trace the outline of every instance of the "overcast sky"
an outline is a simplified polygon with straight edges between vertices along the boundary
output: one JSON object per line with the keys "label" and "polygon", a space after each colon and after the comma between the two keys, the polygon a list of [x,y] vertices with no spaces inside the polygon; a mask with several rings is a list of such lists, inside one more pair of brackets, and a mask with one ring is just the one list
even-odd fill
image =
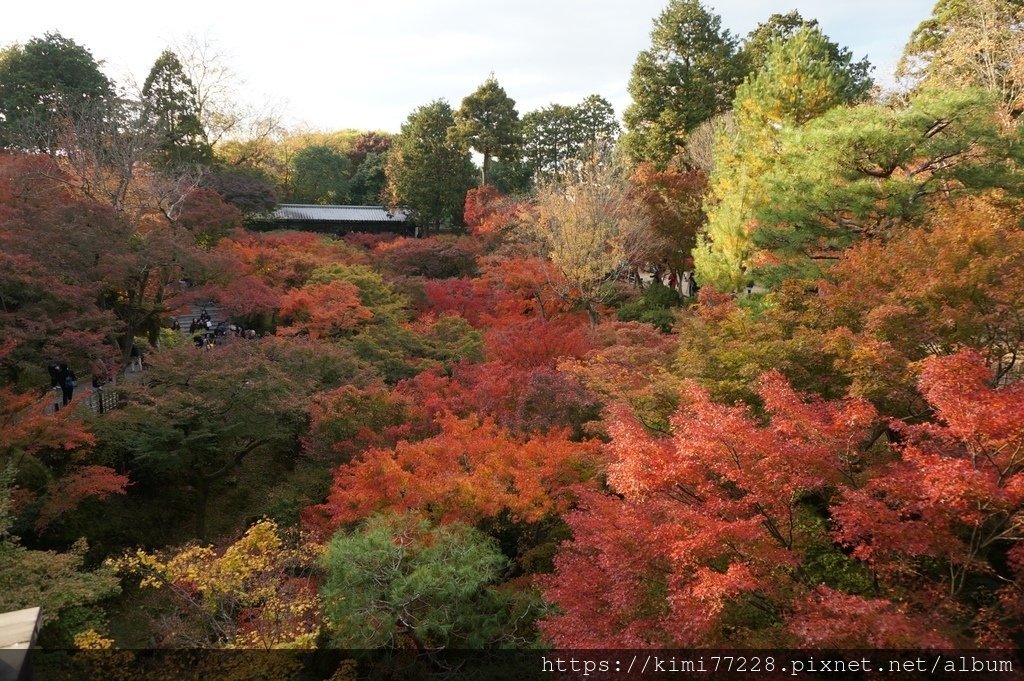
{"label": "overcast sky", "polygon": [[[412,109],[441,97],[455,106],[493,72],[522,113],[553,103],[573,104],[589,94],[599,94],[611,101],[620,116],[629,99],[626,87],[636,53],[649,46],[652,23],[668,0],[346,0],[291,0],[263,5],[219,0],[178,0],[162,3],[116,0],[49,0],[9,3],[0,22],[0,44],[23,42],[54,29],[90,49],[120,83],[128,73],[141,83],[161,50],[188,35],[204,36],[230,57],[232,69],[245,81],[244,97],[255,103],[276,100],[285,105],[288,124],[326,130],[349,128],[396,131]],[[929,14],[934,0],[715,0],[704,3],[722,16],[724,26],[742,36],[771,14],[797,9],[807,18],[816,18],[832,39],[853,49],[856,59],[866,54],[876,66],[875,79],[887,80],[911,30]]]}

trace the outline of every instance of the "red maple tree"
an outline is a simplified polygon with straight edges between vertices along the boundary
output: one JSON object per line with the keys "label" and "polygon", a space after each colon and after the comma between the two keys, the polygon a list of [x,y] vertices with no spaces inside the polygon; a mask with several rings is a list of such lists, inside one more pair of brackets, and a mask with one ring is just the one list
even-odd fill
{"label": "red maple tree", "polygon": [[[672,420],[672,437],[653,437],[629,414],[619,410],[610,424],[613,460],[609,467],[608,485],[621,497],[590,492],[583,497],[579,509],[566,516],[575,536],[556,559],[556,574],[542,580],[547,598],[562,611],[541,623],[542,632],[559,647],[606,647],[799,646],[843,643],[852,647],[938,645],[947,641],[921,615],[892,602],[856,593],[840,593],[839,587],[857,589],[859,566],[829,543],[826,518],[819,511],[837,488],[853,484],[868,455],[864,448],[877,418],[874,409],[865,401],[828,402],[807,399],[795,392],[778,373],[769,372],[756,385],[767,417],[764,421],[744,407],[715,404],[706,391],[691,383],[683,389],[683,405]],[[859,624],[844,638],[826,636],[799,618],[816,603],[819,619]]]}
{"label": "red maple tree", "polygon": [[374,316],[371,311],[361,305],[357,287],[345,281],[336,280],[322,284],[313,284],[300,288],[290,290],[282,296],[279,311],[282,321],[287,325],[278,332],[288,335],[304,333],[313,338],[337,336],[353,331],[363,322],[370,320]]}
{"label": "red maple tree", "polygon": [[[1024,383],[1017,382],[998,389],[991,386],[992,372],[979,353],[964,351],[948,357],[934,357],[925,361],[920,380],[921,392],[934,411],[936,422],[910,426],[895,424],[903,441],[897,447],[900,457],[877,468],[863,487],[847,489],[833,511],[837,539],[852,550],[852,554],[894,585],[910,585],[908,599],[955,624],[959,635],[982,646],[1007,646],[1021,629],[1024,600],[1024,577],[1021,544],[1024,539]],[[964,600],[978,579],[994,581],[998,586],[990,589],[983,607],[968,607]]]}
{"label": "red maple tree", "polygon": [[448,417],[441,418],[439,435],[416,442],[400,442],[392,449],[369,449],[351,463],[339,467],[326,506],[335,524],[355,522],[381,511],[420,511],[442,522],[458,520],[473,522],[508,511],[517,519],[534,521],[551,512],[566,510],[574,498],[576,485],[592,479],[602,459],[598,442],[571,442],[561,430],[525,439],[516,438],[489,419]]}

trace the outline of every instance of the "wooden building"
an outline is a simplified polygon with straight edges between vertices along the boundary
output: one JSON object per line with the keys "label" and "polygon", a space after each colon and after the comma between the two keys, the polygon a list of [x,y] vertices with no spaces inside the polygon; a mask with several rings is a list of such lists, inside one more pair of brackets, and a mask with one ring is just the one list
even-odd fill
{"label": "wooden building", "polygon": [[353,232],[388,232],[411,236],[415,235],[416,231],[405,211],[399,210],[392,211],[380,206],[315,205],[309,204],[280,204],[270,216],[249,222],[249,227],[257,230],[290,229],[321,232],[332,234],[345,234]]}

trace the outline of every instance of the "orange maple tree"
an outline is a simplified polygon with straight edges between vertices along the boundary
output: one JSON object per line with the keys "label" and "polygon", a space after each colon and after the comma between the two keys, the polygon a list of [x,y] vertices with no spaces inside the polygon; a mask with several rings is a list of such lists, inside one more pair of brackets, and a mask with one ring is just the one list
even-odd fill
{"label": "orange maple tree", "polygon": [[102,500],[116,494],[125,494],[130,483],[128,476],[119,473],[109,466],[89,464],[74,467],[71,471],[51,483],[47,490],[47,500],[40,510],[39,517],[36,522],[36,529],[43,529],[56,519],[78,507],[87,498]]}
{"label": "orange maple tree", "polygon": [[530,208],[529,204],[503,195],[492,185],[484,185],[467,191],[464,209],[464,219],[471,233],[481,237],[495,237],[514,226]]}
{"label": "orange maple tree", "polygon": [[[43,502],[36,520],[36,530],[43,530],[56,518],[75,509],[87,498],[103,499],[115,494],[125,494],[130,479],[110,467],[91,463],[89,456],[96,439],[71,409],[64,409],[52,414],[46,414],[47,400],[39,400],[35,395],[15,392],[9,387],[0,385],[0,466],[10,465],[16,472],[46,470],[46,481],[38,480],[38,473],[29,475],[27,483],[20,486],[15,496],[19,507],[40,496]],[[10,340],[0,343],[0,361],[16,348],[16,342]]]}
{"label": "orange maple tree", "polygon": [[278,331],[286,335],[307,334],[312,338],[329,337],[343,335],[356,329],[360,323],[370,320],[374,314],[360,303],[358,287],[341,279],[326,283],[309,285],[289,291],[282,296],[279,311],[282,320],[287,326]]}
{"label": "orange maple tree", "polygon": [[420,511],[442,522],[460,520],[472,523],[508,510],[515,519],[530,521],[567,509],[574,498],[576,486],[592,479],[602,460],[600,445],[594,441],[575,442],[568,439],[565,432],[557,431],[527,439],[515,438],[490,419],[442,417],[439,435],[413,443],[401,441],[392,449],[369,449],[354,461],[337,469],[326,507],[336,524],[355,522],[381,511]]}
{"label": "orange maple tree", "polygon": [[[921,612],[876,595],[862,565],[839,551],[828,537],[827,520],[820,511],[837,489],[854,484],[870,455],[864,446],[876,420],[875,410],[864,400],[829,402],[803,398],[776,372],[768,372],[756,385],[768,419],[763,423],[745,407],[715,404],[706,391],[689,382],[683,389],[683,405],[672,420],[672,437],[654,437],[622,410],[609,425],[612,436],[608,483],[620,497],[592,492],[583,495],[579,509],[566,515],[575,537],[556,558],[557,573],[541,580],[547,597],[561,611],[540,624],[543,632],[555,645],[566,647],[654,647],[843,645],[853,647],[931,646],[949,642]],[[859,624],[842,637],[828,637],[793,614],[814,609],[818,620]]]}
{"label": "orange maple tree", "polygon": [[651,163],[645,162],[637,166],[630,179],[634,193],[648,218],[653,232],[657,236],[658,244],[652,253],[652,259],[665,264],[677,272],[681,272],[691,265],[690,254],[696,244],[696,236],[707,220],[703,210],[704,198],[708,191],[708,178],[700,169],[680,170],[672,168],[658,171]]}
{"label": "orange maple tree", "polygon": [[569,428],[578,433],[586,422],[597,417],[598,399],[574,377],[549,366],[521,367],[499,360],[478,364],[458,363],[448,373],[440,370],[425,371],[399,384],[394,392],[410,407],[407,424],[411,432],[423,432],[431,426],[436,430],[435,421],[449,412],[461,417],[475,415],[493,418],[502,427],[521,435]]}
{"label": "orange maple tree", "polygon": [[558,360],[573,357],[581,357],[591,349],[588,322],[581,316],[561,315],[547,320],[539,317],[519,317],[507,316],[491,320],[484,333],[484,345],[487,356],[522,368],[553,366]]}
{"label": "orange maple tree", "polygon": [[[1024,383],[1016,382],[998,389],[991,387],[992,371],[978,352],[964,351],[950,357],[926,359],[920,382],[922,393],[934,411],[936,423],[900,427],[899,458],[878,468],[864,486],[845,490],[833,513],[837,539],[881,576],[894,585],[916,585],[907,591],[918,606],[957,624],[958,634],[980,646],[1007,647],[1021,630],[1024,612],[1024,429]],[[977,597],[967,585],[982,578],[994,581],[994,586],[981,592],[982,607],[969,607],[965,601]]]}
{"label": "orange maple tree", "polygon": [[365,254],[343,242],[309,232],[263,233],[238,233],[231,238],[222,240],[218,245],[218,251],[236,258],[240,265],[240,273],[257,276],[269,286],[282,291],[303,286],[316,268],[336,263],[360,263],[366,260]]}

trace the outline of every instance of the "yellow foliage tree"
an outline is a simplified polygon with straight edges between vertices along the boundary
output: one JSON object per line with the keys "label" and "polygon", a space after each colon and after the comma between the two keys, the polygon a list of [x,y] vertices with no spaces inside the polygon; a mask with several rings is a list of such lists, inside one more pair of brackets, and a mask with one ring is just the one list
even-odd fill
{"label": "yellow foliage tree", "polygon": [[181,625],[167,635],[171,642],[188,647],[243,648],[247,649],[312,648],[320,631],[320,605],[311,574],[321,552],[321,547],[303,542],[297,537],[285,537],[274,521],[264,519],[253,525],[238,541],[220,552],[211,546],[192,546],[164,555],[139,550],[107,562],[121,574],[138,578],[140,588],[169,589],[179,606],[178,621]]}
{"label": "yellow foliage tree", "polygon": [[599,153],[582,166],[576,177],[568,181],[548,183],[535,191],[536,216],[526,224],[527,230],[560,275],[549,282],[560,298],[586,311],[595,326],[599,318],[598,306],[608,301],[615,292],[612,284],[647,259],[658,243],[641,205],[633,194],[627,179],[605,154]]}
{"label": "yellow foliage tree", "polygon": [[898,68],[897,74],[915,79],[922,86],[951,88],[980,87],[998,93],[1004,113],[1015,119],[1024,111],[1024,8],[1018,0],[938,0],[931,16],[919,25],[910,38]]}

